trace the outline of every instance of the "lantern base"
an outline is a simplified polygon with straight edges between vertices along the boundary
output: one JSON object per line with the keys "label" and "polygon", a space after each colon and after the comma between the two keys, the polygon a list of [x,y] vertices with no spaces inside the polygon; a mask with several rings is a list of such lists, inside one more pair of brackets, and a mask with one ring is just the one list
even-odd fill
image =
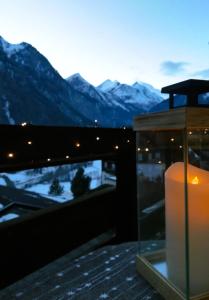
{"label": "lantern base", "polygon": [[136,260],[136,265],[138,273],[146,279],[166,300],[171,300],[169,299],[176,300],[209,300],[209,293],[196,296],[193,296],[188,298],[167,279],[167,267],[165,257],[165,250],[158,250],[160,251],[153,252],[143,256],[137,255]]}

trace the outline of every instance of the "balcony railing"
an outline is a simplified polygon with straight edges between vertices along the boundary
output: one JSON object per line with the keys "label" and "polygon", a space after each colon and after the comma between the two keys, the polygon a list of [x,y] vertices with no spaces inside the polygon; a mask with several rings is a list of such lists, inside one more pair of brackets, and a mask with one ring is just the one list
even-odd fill
{"label": "balcony railing", "polygon": [[12,186],[0,187],[0,201],[8,203],[0,213],[0,217],[11,210],[18,209],[26,212],[20,217],[0,224],[1,245],[0,250],[0,286],[3,287],[19,279],[53,260],[82,245],[93,240],[89,245],[95,248],[102,244],[132,241],[137,239],[136,176],[135,143],[135,133],[130,129],[125,128],[119,129],[87,128],[53,127],[39,126],[2,126],[0,128],[1,143],[0,148],[0,175],[6,172],[13,172],[53,166],[70,164],[95,160],[110,161],[115,164],[116,180],[116,186],[105,186],[66,203],[52,205],[37,198],[33,203],[27,202],[19,190],[15,190]]}

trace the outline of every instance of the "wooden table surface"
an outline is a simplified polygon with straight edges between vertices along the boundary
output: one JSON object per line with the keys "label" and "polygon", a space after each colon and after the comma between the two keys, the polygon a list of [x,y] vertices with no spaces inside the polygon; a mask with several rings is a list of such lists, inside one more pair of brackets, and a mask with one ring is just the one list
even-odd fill
{"label": "wooden table surface", "polygon": [[70,259],[70,253],[51,263],[43,268],[29,275],[23,279],[0,291],[0,300],[11,300],[15,299],[24,300],[63,300],[67,299],[80,300],[99,300],[103,299],[122,300],[164,300],[136,271],[135,260],[137,250],[137,242],[104,247],[73,260]]}

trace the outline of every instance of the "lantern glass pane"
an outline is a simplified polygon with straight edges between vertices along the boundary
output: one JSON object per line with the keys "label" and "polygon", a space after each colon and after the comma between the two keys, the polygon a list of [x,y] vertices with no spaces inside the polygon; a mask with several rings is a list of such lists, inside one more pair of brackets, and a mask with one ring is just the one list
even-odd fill
{"label": "lantern glass pane", "polygon": [[187,149],[184,147],[185,131],[181,130],[164,130],[159,131],[141,131],[137,132],[137,187],[138,209],[139,257],[141,257],[158,272],[164,277],[176,288],[184,295],[187,293],[186,274],[187,271],[185,255],[185,242],[186,244],[185,229],[185,176],[184,151]]}
{"label": "lantern glass pane", "polygon": [[173,98],[174,102],[173,104],[175,108],[178,107],[184,106],[187,105],[187,96],[185,95],[179,95],[181,94],[175,95],[174,93]]}
{"label": "lantern glass pane", "polygon": [[198,105],[204,106],[208,106],[209,104],[209,93],[201,93],[203,94],[199,94],[198,97]]}
{"label": "lantern glass pane", "polygon": [[189,247],[190,293],[190,297],[197,296],[204,294],[209,294],[209,255],[208,257],[209,249],[209,131],[207,127],[202,129],[194,130],[188,130],[188,157],[187,178],[188,200],[189,231]]}

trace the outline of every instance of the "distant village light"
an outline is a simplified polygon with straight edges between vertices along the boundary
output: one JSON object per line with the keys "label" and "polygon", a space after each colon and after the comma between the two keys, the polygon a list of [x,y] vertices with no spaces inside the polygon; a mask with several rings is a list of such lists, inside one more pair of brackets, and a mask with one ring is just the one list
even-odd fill
{"label": "distant village light", "polygon": [[78,148],[80,147],[80,143],[78,142],[74,145]]}
{"label": "distant village light", "polygon": [[69,159],[69,156],[67,154],[65,158],[68,159]]}
{"label": "distant village light", "polygon": [[98,120],[96,118],[95,121],[94,119],[95,127],[98,127]]}
{"label": "distant village light", "polygon": [[23,125],[23,127],[27,125],[27,123],[26,122],[22,122],[21,125],[22,127]]}
{"label": "distant village light", "polygon": [[100,139],[100,137],[96,137],[96,140],[99,141]]}
{"label": "distant village light", "polygon": [[48,163],[50,160],[51,162],[51,158],[47,158]]}
{"label": "distant village light", "polygon": [[32,145],[32,141],[28,141],[27,143],[28,145]]}
{"label": "distant village light", "polygon": [[14,153],[8,153],[8,155],[6,155],[10,158],[13,158],[14,157]]}
{"label": "distant village light", "polygon": [[119,148],[118,144],[117,146],[116,144],[115,149],[118,150]]}

